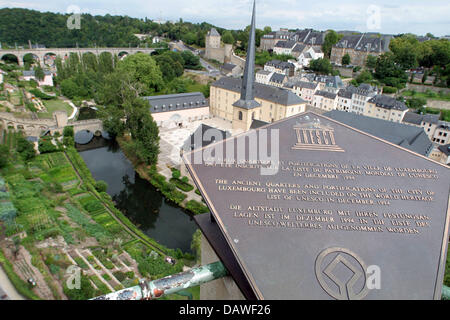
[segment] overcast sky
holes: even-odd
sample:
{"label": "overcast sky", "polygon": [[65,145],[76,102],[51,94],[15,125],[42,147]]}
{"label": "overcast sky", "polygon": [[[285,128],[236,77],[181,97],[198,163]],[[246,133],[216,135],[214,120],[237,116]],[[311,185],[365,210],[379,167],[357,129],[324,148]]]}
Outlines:
{"label": "overcast sky", "polygon": [[[257,0],[257,27],[271,26],[273,30],[277,30],[281,27],[294,28],[302,28],[369,31],[393,34],[410,32],[421,35],[430,32],[437,36],[450,35],[450,0],[318,0],[314,1],[284,0]],[[242,29],[250,23],[251,5],[252,0],[97,0],[93,1],[83,0],[22,0],[8,1],[0,0],[0,8],[9,7],[17,7],[35,9],[41,11],[61,12],[65,13],[72,5],[80,8],[82,13],[121,15],[158,20],[178,20],[181,16],[185,21],[198,22],[206,21],[220,27],[235,29]]]}

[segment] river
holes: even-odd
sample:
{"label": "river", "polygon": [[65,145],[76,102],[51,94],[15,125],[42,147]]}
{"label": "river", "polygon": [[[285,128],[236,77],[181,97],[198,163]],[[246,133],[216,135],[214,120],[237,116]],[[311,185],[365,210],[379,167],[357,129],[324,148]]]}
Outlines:
{"label": "river", "polygon": [[174,249],[179,248],[184,252],[191,252],[190,246],[193,234],[197,228],[193,218],[179,207],[168,202],[156,188],[147,181],[143,179],[135,172],[132,164],[125,156],[115,141],[109,141],[99,137],[95,137],[88,144],[76,146],[80,154],[96,180],[102,180],[108,183],[107,193],[113,198],[117,208],[123,212],[129,219],[147,235],[168,248]]}

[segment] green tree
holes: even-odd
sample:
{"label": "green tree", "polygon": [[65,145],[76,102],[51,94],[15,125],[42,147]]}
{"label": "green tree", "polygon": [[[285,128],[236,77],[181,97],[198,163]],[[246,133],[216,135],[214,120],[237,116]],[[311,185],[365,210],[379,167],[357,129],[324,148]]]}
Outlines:
{"label": "green tree", "polygon": [[357,83],[359,84],[363,83],[367,83],[373,80],[373,77],[370,71],[365,70],[361,72],[356,79]]}
{"label": "green tree", "polygon": [[366,60],[366,67],[370,69],[374,69],[376,66],[377,61],[377,57],[373,55],[368,55],[367,59]]}
{"label": "green tree", "polygon": [[331,74],[333,70],[332,66],[328,58],[321,58],[314,60],[311,60],[309,67],[308,68],[316,72],[327,75]]}
{"label": "green tree", "polygon": [[105,181],[101,180],[97,181],[96,180],[95,186],[95,190],[96,188],[97,192],[106,192],[108,187],[108,185]]}
{"label": "green tree", "polygon": [[234,44],[235,40],[231,32],[227,30],[227,31],[224,32],[222,36],[222,41],[227,44]]}
{"label": "green tree", "polygon": [[42,81],[44,79],[45,75],[45,74],[42,68],[39,65],[34,68],[35,76],[38,80]]}
{"label": "green tree", "polygon": [[342,58],[342,65],[349,65],[351,62],[351,58],[349,54],[347,52]]}
{"label": "green tree", "polygon": [[9,148],[5,145],[0,145],[0,168],[2,168],[6,166],[8,164],[9,160],[10,153],[9,152]]}
{"label": "green tree", "polygon": [[332,47],[335,44],[339,41],[339,35],[333,30],[329,30],[326,35],[322,46],[322,50],[324,53],[325,57],[330,58]]}
{"label": "green tree", "polygon": [[407,75],[401,67],[397,64],[396,64],[394,55],[390,51],[380,56],[377,60],[377,62],[374,75],[376,79],[377,79],[389,86],[397,87],[399,89],[404,87],[408,79]]}
{"label": "green tree", "polygon": [[188,69],[192,69],[197,70],[202,68],[199,57],[193,54],[192,52],[188,51],[183,51],[181,54],[184,61],[185,62],[184,67]]}
{"label": "green tree", "polygon": [[30,142],[23,137],[19,137],[17,140],[17,144],[16,149],[24,160],[28,161],[34,158],[36,153],[34,147],[33,143]]}
{"label": "green tree", "polygon": [[161,71],[152,57],[143,53],[138,53],[133,55],[127,56],[124,60],[120,62],[118,68],[129,73],[133,78],[137,82],[139,82],[145,85],[145,89],[144,94],[149,95],[161,89],[163,84],[163,79]]}
{"label": "green tree", "polygon": [[66,126],[65,128],[64,126],[63,132],[63,136],[68,137],[74,137],[74,130],[73,126]]}

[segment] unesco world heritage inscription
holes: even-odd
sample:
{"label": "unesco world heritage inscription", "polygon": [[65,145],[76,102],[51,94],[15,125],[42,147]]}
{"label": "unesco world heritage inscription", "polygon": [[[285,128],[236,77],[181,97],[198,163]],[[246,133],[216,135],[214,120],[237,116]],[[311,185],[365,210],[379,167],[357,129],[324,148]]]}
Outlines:
{"label": "unesco world heritage inscription", "polygon": [[[448,238],[450,173],[448,167],[320,115],[305,113],[269,125],[252,132],[220,142],[184,155],[184,159],[226,241],[256,296],[261,299],[439,299],[442,287]],[[271,130],[278,130],[280,144],[275,145],[270,138],[266,141],[268,153],[278,151],[277,163],[256,160],[250,157],[244,161],[237,161],[237,153],[229,147],[238,145],[238,139],[245,138],[247,154],[255,145],[261,150],[260,130],[266,130],[266,136],[271,136]],[[261,174],[261,169],[268,166],[277,167],[273,175]],[[206,161],[199,163],[191,160],[203,152]]]}

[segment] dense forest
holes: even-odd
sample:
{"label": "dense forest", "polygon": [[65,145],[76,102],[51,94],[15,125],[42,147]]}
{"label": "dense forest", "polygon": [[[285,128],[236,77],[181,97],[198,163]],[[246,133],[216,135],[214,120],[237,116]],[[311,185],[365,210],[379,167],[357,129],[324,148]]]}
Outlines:
{"label": "dense forest", "polygon": [[[214,26],[222,36],[224,42],[236,45],[238,51],[245,51],[248,42],[249,26],[241,30],[227,30],[205,22],[196,24],[180,20],[174,23],[168,22],[160,24],[146,18],[141,19],[124,16],[93,16],[89,14],[81,14],[81,30],[67,28],[67,21],[70,15],[15,8],[0,9],[0,41],[4,47],[8,46],[13,47],[17,44],[19,46],[27,46],[29,40],[34,44],[38,43],[49,47],[92,47],[96,45],[106,47],[123,47],[145,45],[145,41],[140,41],[134,34],[148,34],[166,37],[171,40],[182,40],[189,45],[205,46],[205,35]],[[265,27],[264,30],[256,29],[256,41],[258,47],[261,35],[271,32],[271,27]]]}

